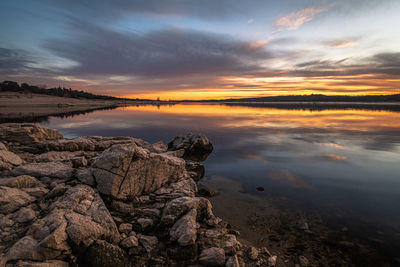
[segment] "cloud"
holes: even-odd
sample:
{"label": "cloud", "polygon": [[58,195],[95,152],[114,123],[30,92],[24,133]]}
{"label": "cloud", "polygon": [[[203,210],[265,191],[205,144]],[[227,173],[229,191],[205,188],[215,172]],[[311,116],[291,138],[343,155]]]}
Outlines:
{"label": "cloud", "polygon": [[253,19],[249,19],[247,23],[249,24],[253,24],[255,20]]}
{"label": "cloud", "polygon": [[21,69],[26,68],[29,64],[33,63],[32,59],[30,59],[27,53],[21,50],[14,49],[2,48],[0,46],[0,71],[12,72],[17,71]]}
{"label": "cloud", "polygon": [[75,22],[70,25],[73,38],[53,39],[45,41],[43,47],[58,56],[76,62],[78,65],[69,69],[69,74],[118,75],[169,77],[176,76],[213,74],[213,75],[245,73],[263,70],[258,64],[261,60],[271,58],[271,54],[248,42],[238,40],[226,35],[184,29],[168,28],[144,34],[130,33],[123,33],[97,26],[93,24],[81,22]]}
{"label": "cloud", "polygon": [[307,8],[302,10],[288,14],[279,18],[275,21],[275,27],[279,30],[294,30],[298,29],[301,25],[312,20],[316,15],[323,12],[327,10],[327,8]]}
{"label": "cloud", "polygon": [[336,48],[342,48],[356,46],[360,43],[358,43],[358,38],[353,38],[355,39],[336,39],[330,40],[323,42],[323,44],[329,47]]}
{"label": "cloud", "polygon": [[300,177],[293,174],[287,170],[283,169],[283,170],[272,171],[267,173],[267,178],[274,181],[278,182],[282,184],[290,186],[294,188],[298,188],[312,190],[312,191],[316,190],[314,187],[306,182],[301,178]]}

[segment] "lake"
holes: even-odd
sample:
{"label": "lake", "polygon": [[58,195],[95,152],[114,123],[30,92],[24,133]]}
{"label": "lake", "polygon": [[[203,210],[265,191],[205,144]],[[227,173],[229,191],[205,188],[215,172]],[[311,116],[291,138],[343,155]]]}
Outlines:
{"label": "lake", "polygon": [[151,142],[163,141],[167,143],[177,135],[190,132],[204,134],[214,143],[214,151],[205,162],[206,173],[199,186],[218,191],[211,199],[216,215],[231,223],[233,227],[241,232],[241,237],[259,245],[264,245],[276,253],[288,257],[295,252],[334,265],[334,257],[343,257],[354,264],[388,262],[393,265],[400,264],[398,253],[400,246],[400,112],[383,110],[347,109],[297,109],[209,104],[177,104],[156,106],[151,105],[122,107],[112,110],[103,110],[65,118],[51,117],[41,125],[56,129],[69,138],[90,135],[115,136],[133,136]]}

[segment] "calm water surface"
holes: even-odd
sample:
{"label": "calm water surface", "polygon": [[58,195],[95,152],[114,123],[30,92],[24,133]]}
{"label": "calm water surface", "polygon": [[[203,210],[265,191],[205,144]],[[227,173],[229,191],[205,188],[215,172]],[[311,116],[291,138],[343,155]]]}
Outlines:
{"label": "calm water surface", "polygon": [[[341,229],[351,236],[370,243],[394,258],[400,246],[400,112],[357,110],[329,110],[317,111],[218,105],[179,104],[171,106],[134,106],[96,112],[64,119],[51,118],[42,125],[57,129],[67,137],[92,135],[113,136],[134,136],[150,142],[169,141],[179,134],[193,132],[206,134],[214,144],[214,151],[206,161],[206,177],[200,182],[204,186],[217,189],[219,194],[212,199],[217,215],[230,221],[246,232],[245,226],[253,215],[277,215],[273,211],[285,211],[307,221],[311,230],[318,228],[312,218],[316,216],[330,229]],[[264,192],[257,192],[258,185],[264,187]]]}

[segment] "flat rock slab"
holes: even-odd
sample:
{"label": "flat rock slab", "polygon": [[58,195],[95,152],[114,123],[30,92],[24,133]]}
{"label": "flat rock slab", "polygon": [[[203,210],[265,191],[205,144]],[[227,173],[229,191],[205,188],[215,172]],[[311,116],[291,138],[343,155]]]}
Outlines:
{"label": "flat rock slab", "polygon": [[62,179],[66,179],[70,178],[73,172],[73,168],[67,165],[60,162],[48,162],[44,163],[32,163],[20,166],[12,170],[14,175],[30,175],[36,177],[50,177]]}
{"label": "flat rock slab", "polygon": [[102,194],[110,195],[115,198],[124,200],[131,199],[144,193],[153,192],[162,186],[167,183],[174,182],[183,177],[187,177],[187,174],[184,160],[174,157],[149,152],[148,150],[140,147],[133,143],[125,145],[115,145],[108,149],[98,156],[92,166],[93,175],[97,183],[97,188]]}
{"label": "flat rock slab", "polygon": [[59,132],[55,130],[42,127],[40,125],[32,124],[7,123],[6,123],[0,125],[0,141],[15,142],[26,145],[48,140],[54,140],[64,138]]}

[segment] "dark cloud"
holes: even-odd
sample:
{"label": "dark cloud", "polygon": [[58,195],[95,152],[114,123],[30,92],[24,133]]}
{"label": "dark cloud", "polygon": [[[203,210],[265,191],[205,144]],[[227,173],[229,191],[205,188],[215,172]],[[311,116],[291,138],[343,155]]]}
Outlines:
{"label": "dark cloud", "polygon": [[172,28],[156,31],[143,35],[135,33],[123,33],[82,22],[75,22],[71,24],[72,38],[66,39],[57,39],[47,40],[43,46],[58,56],[77,62],[79,65],[70,70],[71,74],[125,75],[138,76],[178,76],[194,74],[230,74],[251,72],[263,70],[256,63],[273,56],[261,48],[253,48],[250,43],[237,40],[228,36],[184,29]]}
{"label": "dark cloud", "polygon": [[26,53],[20,50],[4,48],[0,48],[0,71],[9,73],[11,72],[15,72],[27,67],[28,64],[33,62]]}

